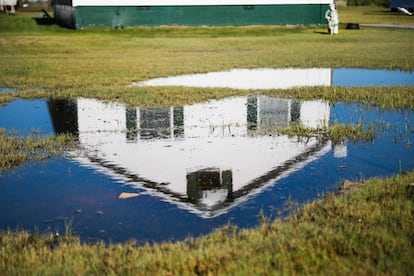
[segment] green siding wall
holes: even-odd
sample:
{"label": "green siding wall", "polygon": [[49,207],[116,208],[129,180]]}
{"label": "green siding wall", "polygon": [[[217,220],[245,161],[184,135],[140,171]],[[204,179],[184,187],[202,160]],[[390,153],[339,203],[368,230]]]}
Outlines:
{"label": "green siding wall", "polygon": [[95,7],[89,6],[81,6],[75,8],[75,24],[74,28],[79,29],[92,26],[113,26],[111,27],[144,26],[179,25],[200,26],[204,25],[211,26],[219,26],[232,25],[236,26],[247,25],[291,25],[301,24],[306,25],[325,24],[324,14],[329,5],[312,4],[306,5],[297,4],[295,5],[266,5],[244,6],[163,6],[141,7],[127,7],[99,6]]}

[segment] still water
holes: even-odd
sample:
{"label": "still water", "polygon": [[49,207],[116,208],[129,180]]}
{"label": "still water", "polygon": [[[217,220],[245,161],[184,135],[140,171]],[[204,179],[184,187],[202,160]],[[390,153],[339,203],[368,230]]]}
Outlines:
{"label": "still water", "polygon": [[378,69],[344,68],[289,68],[285,69],[263,68],[255,69],[235,69],[224,71],[195,74],[182,75],[170,77],[151,79],[140,82],[132,83],[131,86],[178,86],[201,87],[217,87],[241,89],[284,89],[298,87],[321,86],[378,86],[401,85],[414,85],[414,72],[402,71],[394,71]]}
{"label": "still water", "polygon": [[[62,232],[66,224],[70,223],[74,233],[87,243],[99,240],[117,242],[134,239],[141,243],[181,239],[208,233],[216,228],[229,223],[242,227],[255,227],[259,222],[258,214],[262,211],[269,217],[286,214],[288,200],[304,204],[331,190],[345,179],[354,180],[376,176],[385,176],[414,168],[414,112],[407,110],[382,110],[356,104],[329,103],[321,100],[301,101],[260,96],[235,97],[190,105],[164,108],[133,107],[117,103],[105,103],[94,99],[60,100],[16,100],[0,107],[0,126],[19,135],[28,135],[35,130],[37,134],[74,133],[82,146],[81,152],[68,153],[65,158],[56,158],[10,170],[0,175],[0,229],[19,229]],[[323,142],[313,139],[303,141],[275,133],[273,129],[297,122],[312,128],[328,127],[333,123],[356,123],[361,121],[367,126],[372,123],[377,126],[377,136],[373,142],[352,143],[345,141],[336,145],[329,141]],[[120,199],[122,193],[133,193],[135,197]]]}

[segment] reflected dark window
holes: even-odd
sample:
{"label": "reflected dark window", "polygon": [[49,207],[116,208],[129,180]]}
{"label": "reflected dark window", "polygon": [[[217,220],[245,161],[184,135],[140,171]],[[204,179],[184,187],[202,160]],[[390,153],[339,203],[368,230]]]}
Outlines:
{"label": "reflected dark window", "polygon": [[76,101],[72,100],[64,99],[49,99],[47,102],[49,112],[52,122],[53,127],[56,134],[65,133],[78,134],[78,122],[77,105]]}
{"label": "reflected dark window", "polygon": [[170,117],[170,108],[146,108],[144,109],[140,109],[140,135],[141,139],[166,138],[170,138],[171,134]]}
{"label": "reflected dark window", "polygon": [[291,122],[295,122],[295,123],[300,121],[300,108],[301,106],[300,101],[293,100],[291,104]]}
{"label": "reflected dark window", "polygon": [[179,138],[183,138],[184,136],[184,108],[182,107],[174,107],[173,112],[174,133],[174,137]]}
{"label": "reflected dark window", "polygon": [[249,97],[247,100],[247,126],[248,130],[255,130],[258,128],[264,130],[269,130],[280,127],[288,127],[291,122],[300,122],[300,113],[301,101],[293,101],[286,99],[281,99],[263,96],[260,97]]}
{"label": "reflected dark window", "polygon": [[126,130],[127,128],[126,138],[128,142],[133,142],[137,141],[138,132],[137,125],[137,112],[136,108],[135,108],[130,107],[126,108]]}
{"label": "reflected dark window", "polygon": [[219,189],[223,189],[227,190],[227,199],[232,198],[232,170],[227,170],[221,171],[217,168],[208,168],[187,174],[187,195],[191,203],[199,203],[204,191],[211,191]]}
{"label": "reflected dark window", "polygon": [[290,100],[273,98],[269,97],[260,97],[259,103],[260,107],[260,129],[270,129],[280,127],[288,127],[290,120],[289,114],[290,104]]}
{"label": "reflected dark window", "polygon": [[233,197],[233,189],[232,180],[233,182],[232,175],[232,171],[230,170],[224,170],[226,171],[222,171],[222,187],[227,189],[228,191],[227,197],[230,199],[234,198]]}
{"label": "reflected dark window", "polygon": [[257,102],[257,98],[255,97],[249,97],[247,100],[247,126],[248,130],[256,130],[257,126],[257,119],[258,121],[257,114],[257,109],[258,111]]}

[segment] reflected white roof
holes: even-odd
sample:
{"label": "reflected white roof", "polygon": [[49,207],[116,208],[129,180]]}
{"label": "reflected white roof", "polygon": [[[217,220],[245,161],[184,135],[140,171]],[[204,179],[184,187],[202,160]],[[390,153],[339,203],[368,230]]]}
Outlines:
{"label": "reflected white roof", "polygon": [[322,68],[299,69],[293,68],[281,69],[263,68],[257,69],[234,69],[226,71],[212,72],[201,74],[192,74],[146,80],[141,82],[133,83],[132,86],[177,86],[200,87],[218,87],[240,89],[286,89],[295,87],[318,86],[330,86],[332,82],[332,69]]}
{"label": "reflected white roof", "polygon": [[[202,216],[209,217],[220,214],[244,198],[244,200],[267,185],[274,184],[276,179],[301,168],[319,155],[330,151],[330,144],[321,142],[314,138],[303,141],[283,135],[251,135],[248,123],[248,113],[253,111],[258,129],[267,127],[268,120],[276,120],[287,126],[295,112],[299,112],[297,118],[304,126],[317,127],[328,123],[330,108],[328,102],[318,101],[306,101],[299,104],[292,100],[276,99],[264,96],[258,97],[237,97],[186,106],[182,107],[182,135],[178,137],[174,136],[174,108],[167,108],[158,114],[169,117],[162,122],[169,122],[171,128],[165,130],[171,135],[160,139],[148,139],[140,137],[140,124],[146,120],[144,109],[128,107],[118,103],[105,103],[92,99],[77,99],[77,113],[79,132],[79,141],[89,154],[89,158],[76,158],[80,163],[90,166],[116,178],[124,179],[132,186],[146,190],[151,194],[155,194],[185,207]],[[230,204],[214,206],[215,202],[222,203],[225,198],[224,188],[203,192],[205,197],[200,200],[200,206],[196,206],[186,201],[188,190],[188,174],[202,170],[212,168],[218,171],[232,171],[232,191],[238,199]],[[135,141],[128,140],[126,129],[127,110],[136,112],[136,122],[137,136]],[[253,98],[255,105],[249,109],[249,103]]]}

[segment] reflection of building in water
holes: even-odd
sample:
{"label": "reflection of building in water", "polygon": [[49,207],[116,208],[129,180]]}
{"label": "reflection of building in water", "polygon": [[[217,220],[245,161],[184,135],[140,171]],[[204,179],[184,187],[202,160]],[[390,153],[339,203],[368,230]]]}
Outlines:
{"label": "reflection of building in water", "polygon": [[200,170],[196,171],[187,173],[187,194],[188,198],[191,203],[197,204],[209,207],[214,207],[219,201],[220,203],[232,198],[232,170],[221,170],[217,168],[209,168]]}
{"label": "reflection of building in water", "polygon": [[258,129],[269,129],[280,126],[287,126],[291,122],[299,122],[310,127],[319,127],[328,123],[330,109],[328,103],[320,101],[310,101],[302,102],[260,96],[256,97],[238,97],[181,107],[161,108],[133,108],[120,104],[102,102],[90,99],[77,99],[75,114],[68,117],[77,118],[77,123],[80,143],[93,155],[88,158],[78,158],[79,162],[95,168],[115,177],[121,178],[132,185],[163,198],[204,217],[216,216],[220,214],[288,174],[301,168],[319,156],[330,150],[330,144],[313,138],[306,142],[302,142],[284,135],[252,135],[252,126]]}
{"label": "reflection of building in water", "polygon": [[52,123],[54,129],[56,133],[74,133],[72,134],[78,133],[78,122],[77,113],[78,115],[77,105],[76,101],[67,100],[63,99],[48,100],[48,108]]}
{"label": "reflection of building in water", "polygon": [[183,107],[171,108],[138,108],[126,107],[126,126],[127,134],[126,136],[128,141],[136,141],[139,133],[139,139],[170,138],[178,138],[183,136]]}
{"label": "reflection of building in water", "polygon": [[329,86],[332,84],[332,69],[328,68],[285,68],[281,69],[267,68],[257,68],[255,69],[235,69],[224,71],[195,74],[184,75],[162,78],[151,79],[136,83],[130,84],[133,86],[177,86],[200,87],[217,87],[241,89],[284,89],[296,87]]}
{"label": "reflection of building in water", "polygon": [[320,128],[327,125],[329,118],[329,106],[327,103],[320,101],[315,101],[301,102],[296,100],[284,99],[280,99],[263,96],[257,97],[249,97],[247,103],[247,114],[248,126],[250,129],[273,130],[276,128],[287,127],[292,123],[300,123],[305,126],[313,128]]}
{"label": "reflection of building in water", "polygon": [[208,135],[211,136],[246,135],[248,130],[254,129],[267,130],[273,130],[279,127],[287,127],[292,123],[300,123],[308,127],[319,128],[326,124],[329,120],[329,104],[320,101],[304,102],[286,99],[280,99],[264,96],[246,98],[226,100],[183,107],[163,108],[126,108],[126,126],[127,132],[126,136],[128,141],[136,141],[137,139],[164,139],[191,138]]}

